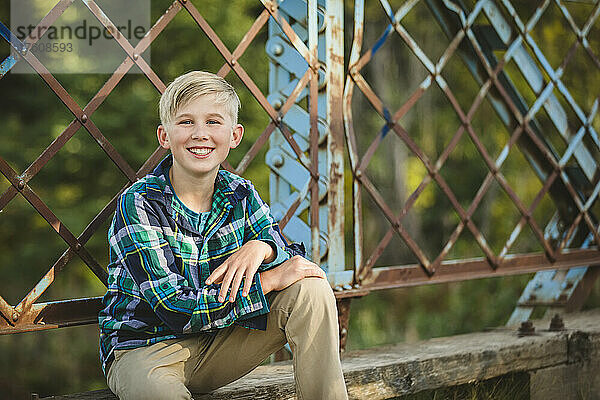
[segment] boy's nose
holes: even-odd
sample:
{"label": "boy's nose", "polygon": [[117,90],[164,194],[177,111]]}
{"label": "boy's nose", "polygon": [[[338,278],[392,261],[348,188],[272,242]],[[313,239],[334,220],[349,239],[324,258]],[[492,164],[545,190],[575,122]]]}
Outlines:
{"label": "boy's nose", "polygon": [[197,128],[193,130],[191,137],[193,139],[201,140],[204,139],[208,139],[208,134],[204,129],[200,128]]}

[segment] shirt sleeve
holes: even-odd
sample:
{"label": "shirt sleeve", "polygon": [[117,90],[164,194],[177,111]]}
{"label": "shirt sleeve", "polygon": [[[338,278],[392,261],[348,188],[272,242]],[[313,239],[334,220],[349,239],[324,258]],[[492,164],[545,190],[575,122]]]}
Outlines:
{"label": "shirt sleeve", "polygon": [[263,271],[274,268],[295,255],[305,255],[303,244],[288,244],[283,236],[277,223],[272,215],[269,207],[260,197],[260,196],[254,187],[251,183],[249,184],[250,194],[247,199],[245,234],[244,242],[251,240],[262,240],[271,246],[276,254],[274,260],[269,263],[264,263],[259,267],[258,271]]}
{"label": "shirt sleeve", "polygon": [[220,285],[214,284],[197,289],[191,286],[180,272],[175,262],[175,257],[164,230],[159,217],[145,198],[137,193],[126,193],[121,198],[116,212],[113,231],[110,241],[110,246],[139,289],[142,296],[150,305],[160,320],[176,333],[190,333],[229,326],[239,318],[248,315],[260,315],[268,312],[269,308],[261,288],[259,275],[255,274],[249,295],[242,297],[243,284],[234,302],[226,301],[222,303],[218,301]]}

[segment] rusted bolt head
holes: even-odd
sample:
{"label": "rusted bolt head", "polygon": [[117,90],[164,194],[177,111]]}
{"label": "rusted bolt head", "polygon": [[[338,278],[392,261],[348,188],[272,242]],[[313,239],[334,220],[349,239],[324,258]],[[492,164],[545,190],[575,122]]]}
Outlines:
{"label": "rusted bolt head", "polygon": [[25,181],[22,179],[20,179],[17,184],[18,189],[20,190],[24,189],[25,185]]}
{"label": "rusted bolt head", "polygon": [[88,118],[86,114],[83,114],[81,117],[81,119],[82,123],[86,123],[88,120]]}
{"label": "rusted bolt head", "polygon": [[276,155],[272,156],[271,161],[274,167],[279,168],[283,166],[284,164],[284,159],[282,155],[280,154],[274,154]]}
{"label": "rusted bolt head", "polygon": [[19,319],[19,315],[18,312],[14,311],[16,312],[13,312],[12,317],[13,321],[15,321],[15,322]]}
{"label": "rusted bolt head", "polygon": [[564,323],[560,315],[559,314],[555,314],[553,318],[551,320],[549,330],[552,331],[561,331],[565,329]]}
{"label": "rusted bolt head", "polygon": [[279,56],[283,54],[284,50],[283,46],[281,44],[277,43],[272,46],[272,51],[275,56]]}
{"label": "rusted bolt head", "polygon": [[522,322],[518,330],[518,335],[521,336],[533,335],[535,331],[535,328],[530,320],[529,320]]}

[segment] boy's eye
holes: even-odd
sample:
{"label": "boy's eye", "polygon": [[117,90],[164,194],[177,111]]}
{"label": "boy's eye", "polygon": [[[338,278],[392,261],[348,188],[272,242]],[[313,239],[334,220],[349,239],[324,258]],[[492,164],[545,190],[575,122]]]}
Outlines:
{"label": "boy's eye", "polygon": [[192,124],[192,121],[190,120],[182,120],[184,121],[180,121],[179,124],[182,125],[187,125]]}
{"label": "boy's eye", "polygon": [[208,119],[207,124],[220,124],[220,121],[216,120],[209,120]]}

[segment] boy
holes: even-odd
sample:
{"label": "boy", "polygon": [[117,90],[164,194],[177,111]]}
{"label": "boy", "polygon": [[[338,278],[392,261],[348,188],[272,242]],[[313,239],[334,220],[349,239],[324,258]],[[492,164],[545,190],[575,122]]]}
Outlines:
{"label": "boy", "polygon": [[191,392],[207,393],[248,373],[288,341],[293,353],[296,393],[299,399],[348,399],[339,358],[337,314],[334,296],[322,270],[304,257],[304,246],[296,244],[287,244],[269,210],[250,182],[219,168],[231,149],[239,146],[244,129],[237,121],[239,99],[233,88],[222,78],[207,72],[193,71],[177,78],[165,89],[159,104],[161,124],[156,131],[160,145],[171,152],[152,172],[126,190],[120,198],[109,232],[110,257],[108,288],[99,317],[101,361],[109,387],[121,399],[191,399]]}

